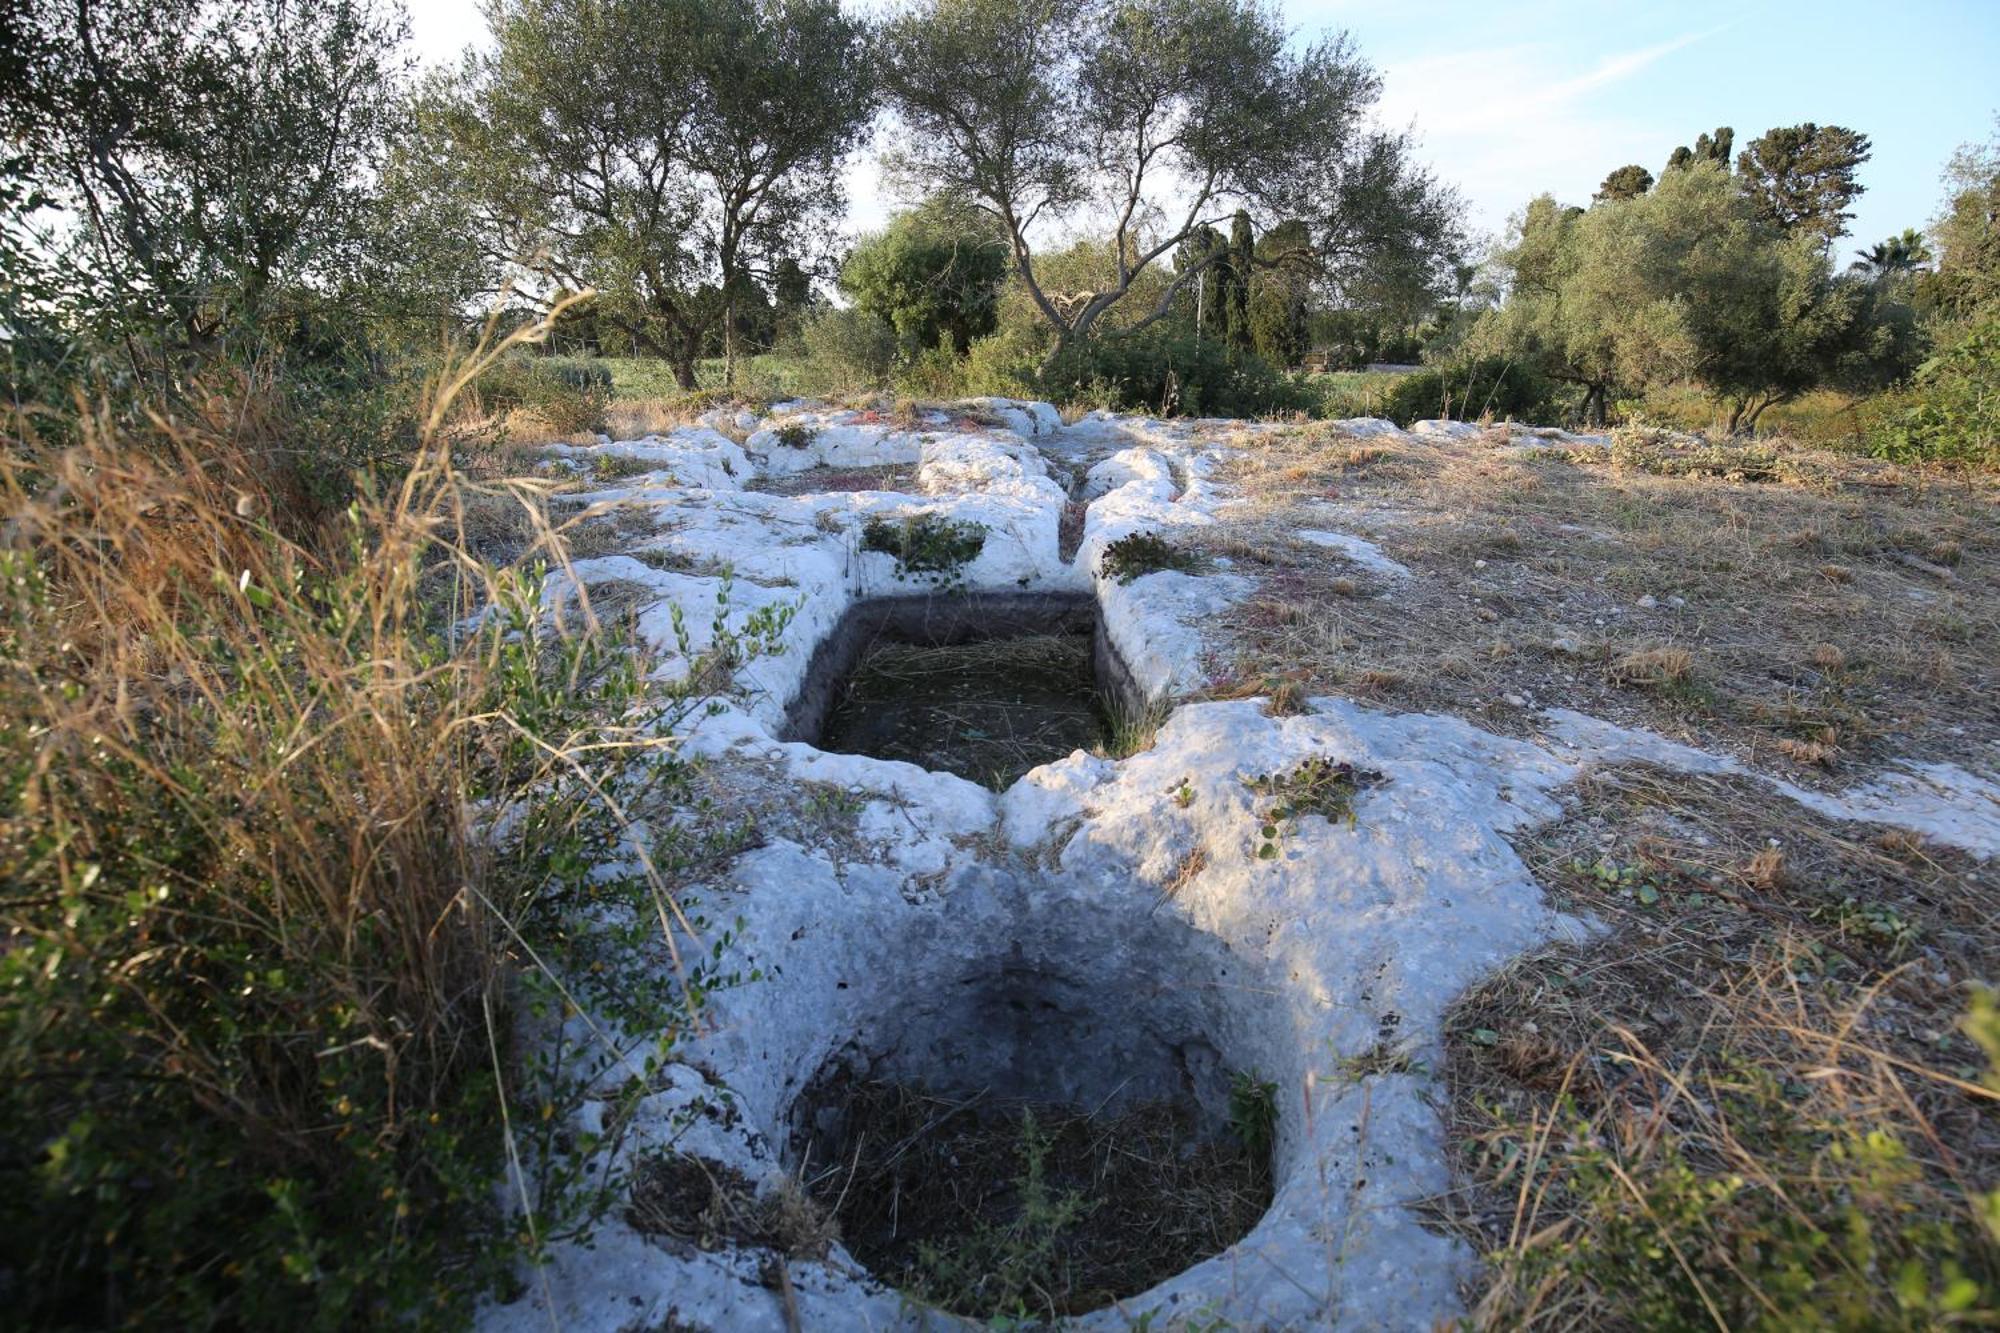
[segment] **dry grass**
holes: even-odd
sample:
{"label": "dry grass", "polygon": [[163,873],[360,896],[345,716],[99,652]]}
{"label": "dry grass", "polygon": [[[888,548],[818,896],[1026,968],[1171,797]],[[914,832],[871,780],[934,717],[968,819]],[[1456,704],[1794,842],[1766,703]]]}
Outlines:
{"label": "dry grass", "polygon": [[1569,817],[1522,845],[1529,866],[1564,906],[1609,922],[1609,936],[1521,959],[1462,999],[1448,1017],[1449,1120],[1460,1188],[1437,1203],[1442,1218],[1490,1256],[1489,1282],[1471,1294],[1477,1327],[1729,1327],[1829,1322],[1848,1327],[1932,1327],[2000,1298],[2000,1250],[1982,1222],[1983,1194],[2000,1184],[2000,1096],[1980,1083],[1983,1057],[1961,1029],[1971,982],[2000,969],[2000,921],[1990,869],[1903,837],[1872,842],[1795,810],[1768,813],[1750,792],[1720,780],[1637,771],[1586,782]]}
{"label": "dry grass", "polygon": [[[229,415],[133,429],[86,418],[71,448],[45,447],[24,424],[0,455],[0,710],[0,882],[4,1117],[27,1146],[0,1157],[8,1205],[0,1217],[21,1318],[181,1325],[285,1322],[301,1306],[334,1323],[395,1322],[397,1310],[460,1310],[550,1223],[533,1150],[509,1129],[515,950],[536,903],[568,882],[543,856],[616,835],[618,805],[598,783],[671,743],[647,732],[635,692],[645,664],[601,641],[587,603],[570,626],[535,624],[535,582],[481,559],[474,529],[562,563],[566,549],[536,480],[473,483],[457,470],[444,425],[452,397],[506,342],[448,361],[428,403],[423,447],[400,476],[324,527],[286,492],[281,450],[244,434],[245,405],[217,399]],[[502,1227],[490,1206],[504,1142],[512,1147],[525,1215]],[[524,848],[477,825],[481,807],[516,808],[537,844]],[[663,926],[676,912],[663,881],[652,878]],[[476,607],[494,613],[478,630],[463,628]]]}
{"label": "dry grass", "polygon": [[1057,1321],[1136,1294],[1230,1245],[1253,1227],[1271,1201],[1270,1168],[1232,1138],[1203,1136],[1171,1105],[1141,1106],[1116,1114],[941,1097],[905,1085],[869,1082],[847,1090],[842,1102],[848,1128],[841,1142],[814,1145],[806,1186],[812,1197],[835,1216],[846,1246],[875,1275],[955,1314]]}
{"label": "dry grass", "polygon": [[[1398,705],[1481,716],[1488,725],[1520,727],[1511,703],[1567,706],[1790,770],[1803,779],[1832,770],[1847,778],[1886,758],[1914,755],[1988,763],[1983,738],[2000,732],[2000,497],[1992,480],[1943,481],[1875,462],[1771,447],[1779,481],[1756,483],[1619,468],[1601,453],[1531,455],[1487,443],[1347,442],[1316,428],[1256,442],[1233,460],[1228,476],[1252,502],[1202,534],[1204,550],[1229,557],[1259,585],[1228,622],[1227,677],[1243,681],[1302,670],[1313,692],[1394,697]],[[1415,576],[1389,579],[1290,536],[1297,528],[1324,527],[1370,538]]]}

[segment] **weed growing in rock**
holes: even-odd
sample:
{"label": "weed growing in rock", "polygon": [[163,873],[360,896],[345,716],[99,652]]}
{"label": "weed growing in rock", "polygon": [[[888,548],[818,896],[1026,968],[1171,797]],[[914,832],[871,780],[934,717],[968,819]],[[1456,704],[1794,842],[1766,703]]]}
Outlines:
{"label": "weed growing in rock", "polygon": [[1198,572],[1205,564],[1200,554],[1174,546],[1156,533],[1138,531],[1107,544],[1100,558],[1098,574],[1124,584],[1147,574],[1168,570],[1190,573]]}
{"label": "weed growing in rock", "polygon": [[1274,1144],[1278,1114],[1277,1084],[1259,1079],[1253,1071],[1238,1071],[1232,1081],[1229,1103],[1231,1129],[1246,1151],[1255,1158],[1267,1159]]}
{"label": "weed growing in rock", "polygon": [[816,431],[803,423],[793,422],[774,427],[773,434],[778,443],[785,447],[802,450],[810,447],[817,435]]}
{"label": "weed growing in rock", "polygon": [[[619,453],[597,453],[590,456],[593,476],[600,480],[612,480],[625,479],[661,470],[657,461],[629,454]],[[662,485],[678,485],[670,473],[662,476]]]}
{"label": "weed growing in rock", "polygon": [[863,527],[862,549],[896,557],[898,578],[911,579],[923,578],[947,587],[962,580],[964,567],[980,555],[988,529],[976,522],[949,519],[942,515],[928,512],[903,517],[899,522],[872,516]]}
{"label": "weed growing in rock", "polygon": [[1387,781],[1385,774],[1317,756],[1280,775],[1263,774],[1244,780],[1249,788],[1270,800],[1258,815],[1259,825],[1255,856],[1259,859],[1274,859],[1278,854],[1277,842],[1302,815],[1318,814],[1332,823],[1354,823],[1352,800],[1360,791]]}

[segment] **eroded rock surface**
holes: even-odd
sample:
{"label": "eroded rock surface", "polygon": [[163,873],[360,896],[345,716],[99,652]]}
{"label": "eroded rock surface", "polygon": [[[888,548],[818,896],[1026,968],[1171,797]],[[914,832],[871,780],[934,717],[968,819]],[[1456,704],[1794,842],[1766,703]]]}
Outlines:
{"label": "eroded rock surface", "polygon": [[[628,1055],[598,1077],[605,1094],[635,1077],[653,1089],[617,1150],[628,1162],[670,1148],[724,1164],[768,1192],[785,1177],[796,1099],[831,1062],[944,1085],[1071,1101],[1184,1093],[1213,1111],[1223,1071],[1249,1071],[1279,1087],[1274,1204],[1248,1237],[1155,1288],[1079,1319],[1077,1327],[1173,1326],[1426,1328],[1457,1313],[1472,1253],[1421,1220],[1415,1204],[1449,1186],[1432,1084],[1445,1008],[1468,984],[1526,950],[1594,928],[1552,910],[1507,835],[1562,816],[1561,789],[1594,766],[1640,762],[1694,771],[1747,772],[1738,762],[1574,713],[1547,712],[1532,738],[1500,736],[1458,717],[1388,711],[1324,697],[1277,717],[1264,698],[1199,699],[1216,672],[1212,623],[1249,585],[1227,569],[1149,572],[1121,583],[1096,574],[1106,546],[1132,533],[1200,530],[1236,502],[1218,464],[1277,426],[1093,416],[1064,427],[1048,405],[985,400],[907,418],[783,403],[736,442],[708,426],[563,453],[582,465],[612,455],[644,470],[577,498],[630,509],[628,552],[577,563],[577,578],[638,587],[637,623],[675,673],[710,646],[719,597],[731,625],[766,607],[795,608],[781,650],[743,666],[735,693],[686,740],[745,812],[763,815],[764,843],[685,889],[711,921],[740,921],[723,964],[765,977],[714,996],[708,1030],[663,1071],[645,1068],[646,1033],[613,1033]],[[858,599],[931,590],[1092,592],[1109,642],[1144,693],[1175,708],[1149,745],[1122,761],[1079,751],[996,793],[951,775],[779,740],[818,643]],[[789,1297],[773,1288],[768,1248],[663,1243],[612,1215],[589,1247],[561,1244],[518,1301],[484,1312],[487,1329],[787,1328],[848,1329],[950,1324],[876,1282],[841,1251],[786,1262]],[[1932,764],[1834,796],[1769,778],[1772,799],[1915,830],[1983,856],[2000,850],[2000,804],[1992,779]],[[949,572],[914,572],[866,542],[867,527],[927,515],[984,530],[977,555]],[[912,491],[746,491],[755,477],[887,465],[915,467]],[[1295,537],[1396,581],[1417,577],[1366,539],[1338,531],[1332,505]],[[1369,776],[1336,805],[1286,810],[1287,777],[1316,762]],[[1065,559],[1058,530],[1079,473],[1084,535]],[[1385,421],[1339,424],[1354,441],[1403,436]],[[804,790],[835,794],[830,815],[798,817]],[[1595,441],[1540,432],[1520,443],[1587,448]],[[578,1015],[571,1035],[591,1047],[606,1025]],[[1468,429],[1429,424],[1416,434],[1454,440]],[[559,576],[546,591],[552,605],[575,593]],[[1047,1016],[1024,1030],[1021,1005]]]}

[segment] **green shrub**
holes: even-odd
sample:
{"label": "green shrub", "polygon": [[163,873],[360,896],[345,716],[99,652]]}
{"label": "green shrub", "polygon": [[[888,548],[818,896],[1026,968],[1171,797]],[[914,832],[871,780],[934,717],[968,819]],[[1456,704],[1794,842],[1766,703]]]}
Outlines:
{"label": "green shrub", "polygon": [[963,392],[968,396],[1033,397],[1042,391],[1034,374],[1039,353],[1034,337],[1024,329],[1004,328],[990,336],[973,341],[961,370]]}
{"label": "green shrub", "polygon": [[802,450],[810,447],[817,433],[810,427],[800,422],[791,422],[776,427],[772,433],[781,446]]}
{"label": "green shrub", "polygon": [[1250,417],[1300,410],[1309,399],[1292,378],[1255,355],[1233,349],[1216,336],[1197,339],[1192,331],[1162,322],[1139,332],[1106,334],[1069,349],[1040,381],[1044,395],[1058,402],[1083,401],[1095,406],[1150,412],[1163,416],[1184,415]]}
{"label": "green shrub", "polygon": [[[684,989],[590,966],[640,950],[610,929],[575,928],[571,907],[645,900],[681,857],[708,853],[707,832],[653,844],[646,878],[601,883],[590,872],[625,833],[599,788],[645,782],[671,801],[685,777],[659,740],[704,702],[697,691],[649,685],[645,657],[619,635],[553,626],[541,607],[538,571],[499,572],[471,557],[453,525],[467,493],[441,446],[425,445],[397,486],[363,491],[345,528],[314,547],[280,534],[267,464],[235,433],[135,439],[87,421],[77,448],[56,454],[22,438],[0,447],[0,521],[17,539],[0,557],[0,1118],[0,1232],[11,1318],[39,1327],[451,1327],[541,1244],[582,1230],[616,1184],[601,1173],[602,1136],[570,1134],[568,1112],[617,1055],[515,1039],[515,1016],[562,1012],[553,981],[514,962],[522,942],[565,972],[571,995],[668,1046],[716,978],[694,967]],[[521,1171],[502,1203],[508,1117]],[[499,808],[511,812],[504,829],[476,822]]]}
{"label": "green shrub", "polygon": [[1106,544],[1100,558],[1098,574],[1124,585],[1146,574],[1163,571],[1198,572],[1206,563],[1199,554],[1175,546],[1155,532],[1135,532]]}
{"label": "green shrub", "polygon": [[1487,416],[1547,425],[1561,418],[1556,386],[1527,365],[1503,358],[1488,358],[1435,367],[1409,374],[1398,380],[1383,402],[1381,414],[1405,428],[1417,421],[1435,419],[1475,421]]}
{"label": "green shrub", "polygon": [[808,356],[807,374],[819,390],[826,392],[846,392],[883,387],[894,369],[897,352],[896,333],[885,321],[857,310],[829,308],[818,312],[802,327],[801,336]]}
{"label": "green shrub", "polygon": [[898,395],[923,400],[942,400],[966,396],[964,364],[953,349],[948,337],[936,345],[921,350],[895,377],[895,387]]}
{"label": "green shrub", "polygon": [[1938,463],[1977,469],[2000,469],[2000,318],[1989,317],[1952,338],[1920,369],[1911,388],[1888,397],[1875,408],[1867,438],[1869,450],[1877,456],[1904,463]]}
{"label": "green shrub", "polygon": [[955,520],[933,513],[919,513],[893,521],[879,517],[870,518],[863,528],[862,549],[896,557],[898,578],[927,578],[935,583],[952,583],[962,576],[963,567],[978,557],[982,549],[987,528],[975,522]]}
{"label": "green shrub", "polygon": [[605,413],[612,399],[612,383],[609,370],[522,354],[502,358],[480,376],[475,387],[479,403],[492,414],[520,412],[538,419],[556,436],[592,435],[604,429]]}
{"label": "green shrub", "polygon": [[608,401],[616,395],[612,370],[601,361],[594,358],[545,357],[540,362],[556,380],[576,392],[599,394]]}

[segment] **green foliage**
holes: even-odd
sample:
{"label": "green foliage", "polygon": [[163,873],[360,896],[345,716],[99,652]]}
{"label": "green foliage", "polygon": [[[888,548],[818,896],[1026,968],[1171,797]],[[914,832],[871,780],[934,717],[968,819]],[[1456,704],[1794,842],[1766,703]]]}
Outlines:
{"label": "green foliage", "polygon": [[1722,166],[1699,162],[1667,173],[1648,194],[1567,211],[1545,196],[1531,203],[1499,261],[1508,279],[1509,299],[1474,328],[1469,345],[1480,354],[1510,356],[1532,364],[1546,377],[1584,388],[1584,416],[1600,424],[1614,386],[1640,387],[1691,377],[1729,404],[1729,430],[1754,426],[1764,411],[1825,383],[1878,381],[1894,376],[1910,347],[1891,304],[1863,284],[1833,278],[1823,244],[1806,228],[1791,236],[1763,217]]}
{"label": "green foliage", "polygon": [[67,265],[78,319],[109,346],[140,357],[133,371],[150,371],[153,354],[177,360],[231,349],[250,361],[261,324],[296,294],[354,288],[368,267],[370,180],[395,121],[409,57],[401,48],[408,25],[400,11],[359,0],[255,0],[217,7],[192,0],[112,0],[87,6],[35,5],[30,9],[37,42],[20,72],[26,116],[8,128],[52,206],[54,250]]}
{"label": "green foliage", "polygon": [[966,396],[1032,397],[1041,390],[1035,372],[1040,350],[1031,331],[1016,326],[1004,328],[992,335],[975,341],[960,369],[960,387]]}
{"label": "green foliage", "polygon": [[1651,172],[1636,164],[1630,164],[1613,170],[1606,176],[1594,198],[1596,202],[1626,200],[1642,195],[1652,188],[1655,179]]}
{"label": "green foliage", "polygon": [[638,349],[669,361],[683,389],[695,387],[697,361],[716,335],[732,360],[746,318],[766,315],[752,274],[773,272],[844,203],[838,165],[861,132],[872,106],[861,24],[830,0],[764,6],[752,0],[625,0],[607,5],[578,0],[505,0],[490,10],[494,47],[468,55],[465,68],[433,75],[416,107],[420,135],[401,160],[405,194],[437,199],[467,219],[467,244],[502,258],[496,278],[528,278],[524,290],[597,290],[594,318]]}
{"label": "green foliage", "polygon": [[1041,1296],[1040,1281],[1057,1265],[1065,1235],[1091,1212],[1080,1191],[1055,1191],[1045,1178],[1050,1139],[1037,1125],[1032,1109],[1022,1113],[1018,1205],[1003,1222],[983,1218],[949,1246],[926,1242],[919,1245],[917,1293],[921,1299],[947,1310],[987,1310],[995,1320],[1030,1319],[1037,1312],[1030,1299]]}
{"label": "green foliage", "polygon": [[1536,1190],[1561,1203],[1571,1222],[1541,1244],[1508,1250],[1502,1259],[1506,1282],[1528,1289],[1547,1283],[1635,1327],[1680,1329],[1825,1327],[1917,1330],[1955,1324],[1996,1299],[1977,1239],[1922,1206],[1922,1168],[1894,1132],[1843,1121],[1817,1123],[1787,1080],[1747,1060],[1714,1082],[1718,1117],[1758,1153],[1761,1176],[1713,1167],[1705,1151],[1662,1122],[1644,1136],[1603,1133],[1572,1107],[1548,1140],[1562,1147],[1537,1170]]}
{"label": "green foliage", "polygon": [[1387,393],[1378,414],[1406,427],[1418,420],[1441,419],[1472,421],[1487,417],[1545,424],[1563,415],[1556,398],[1556,387],[1530,363],[1497,357],[1485,357],[1426,369],[1402,376]]}
{"label": "green foliage", "polygon": [[480,376],[473,386],[483,407],[497,413],[519,411],[535,416],[557,437],[601,432],[612,395],[611,373],[602,366],[524,355],[505,357]]}
{"label": "green foliage", "polygon": [[809,363],[809,372],[822,391],[841,392],[881,387],[893,370],[898,350],[894,329],[877,317],[855,309],[826,308],[808,319],[801,332]]}
{"label": "green foliage", "polygon": [[1705,133],[1699,134],[1692,150],[1685,146],[1677,147],[1670,155],[1666,170],[1670,172],[1701,164],[1717,165],[1725,174],[1730,168],[1734,134],[1733,128],[1725,126],[1716,128],[1713,134]]}
{"label": "green foliage", "polygon": [[1921,367],[1910,390],[1888,397],[1877,409],[1867,440],[1870,450],[1878,456],[1905,463],[1935,463],[1989,470],[2000,467],[2000,314],[1965,327]]}
{"label": "green foliage", "polygon": [[796,449],[809,448],[817,433],[810,427],[800,422],[792,422],[777,426],[772,433],[781,446]]}
{"label": "green foliage", "polygon": [[1950,320],[1963,320],[2000,311],[2000,133],[1986,144],[1962,146],[1953,156],[1946,172],[1948,195],[1944,209],[1931,225],[1937,253],[1936,271],[1923,285],[1926,300]]}
{"label": "green foliage", "polygon": [[1219,337],[1200,338],[1189,328],[1164,321],[1132,334],[1111,334],[1075,343],[1045,366],[1040,379],[1044,393],[1057,401],[1084,400],[1101,407],[1143,410],[1162,415],[1257,416],[1297,409],[1306,400],[1296,383],[1256,355],[1236,351]]}
{"label": "green foliage", "polygon": [[[1409,139],[1370,128],[1367,115],[1380,84],[1343,35],[1309,45],[1293,42],[1274,12],[1247,0],[1093,0],[1027,7],[998,0],[921,0],[886,22],[881,45],[885,81],[906,136],[892,164],[906,176],[982,206],[1003,223],[1012,252],[1022,257],[1025,294],[1050,336],[1048,369],[1119,309],[1145,304],[1138,287],[1166,255],[1186,257],[1217,203],[1228,199],[1242,209],[1240,258],[1247,258],[1253,230],[1296,219],[1312,238],[1308,253],[1319,276],[1340,283],[1393,271],[1427,285],[1440,280],[1461,247],[1455,199],[1412,163]],[[1043,274],[1030,226],[1069,216],[1113,182],[1121,200],[1108,248],[1117,261],[1107,281],[1089,287],[1056,285]],[[1214,314],[1239,347],[1247,346],[1247,274]],[[1183,263],[1177,278],[1185,287],[1218,266]]]}
{"label": "green foliage", "polygon": [[1306,760],[1283,774],[1262,774],[1245,779],[1245,786],[1267,799],[1267,804],[1258,814],[1259,835],[1255,854],[1259,860],[1275,859],[1278,854],[1277,840],[1302,816],[1314,814],[1336,823],[1354,823],[1353,800],[1360,792],[1388,780],[1382,773],[1321,757]]}
{"label": "green foliage", "polygon": [[[0,459],[0,497],[25,540],[0,573],[0,918],[0,1112],[9,1128],[0,1217],[17,1316],[41,1326],[455,1326],[525,1252],[586,1229],[609,1187],[599,1155],[615,1132],[573,1134],[566,1118],[587,1085],[629,1053],[537,1043],[518,1065],[509,1021],[519,1012],[554,1020],[568,1000],[532,973],[509,985],[514,941],[540,941],[545,959],[631,948],[613,927],[555,921],[572,904],[626,902],[628,919],[648,921],[657,879],[605,882],[594,870],[626,835],[603,790],[674,792],[684,771],[658,741],[705,703],[699,687],[653,687],[643,654],[615,633],[561,632],[540,608],[541,571],[485,568],[448,539],[459,485],[436,452],[384,497],[365,492],[330,550],[306,551],[259,518],[270,498],[254,462],[216,438],[141,446],[88,425],[79,452],[55,456],[13,443]],[[664,1052],[720,977],[699,965],[660,993],[582,974],[582,993]],[[711,847],[699,824],[652,844],[652,875]],[[522,1168],[512,1218],[493,1194],[509,1133]],[[421,594],[441,561],[460,593]],[[510,810],[504,826],[474,826],[480,810]],[[589,751],[590,774],[567,762],[573,746]]]}
{"label": "green foliage", "polygon": [[1311,349],[1310,303],[1311,293],[1311,267],[1295,258],[1310,244],[1304,225],[1289,221],[1259,237],[1254,251],[1260,263],[1251,273],[1245,315],[1249,348],[1274,366],[1291,367],[1301,364]]}
{"label": "green foliage", "polygon": [[1134,532],[1108,543],[1101,554],[1098,571],[1100,577],[1110,578],[1121,584],[1129,583],[1142,576],[1160,571],[1199,572],[1206,563],[1197,553],[1179,548],[1155,532]]}
{"label": "green foliage", "polygon": [[1825,246],[1843,233],[1852,215],[1847,206],[1864,191],[1855,174],[1873,153],[1868,137],[1846,128],[1809,123],[1772,129],[1752,142],[1736,159],[1740,186],[1760,218],[1788,235],[1808,235]]}
{"label": "green foliage", "polygon": [[1777,455],[1769,448],[1757,445],[1711,444],[1704,441],[1676,439],[1662,431],[1639,427],[1622,427],[1613,432],[1610,455],[1613,465],[1660,476],[1699,477],[1742,482],[1769,482],[1781,479],[1781,468]]}
{"label": "green foliage", "polygon": [[863,527],[862,550],[892,555],[897,561],[897,577],[906,579],[923,578],[936,583],[949,585],[963,577],[963,568],[978,556],[984,545],[986,527],[975,522],[950,519],[940,514],[923,512],[892,521],[881,517],[871,517]]}
{"label": "green foliage", "polygon": [[840,283],[859,309],[893,326],[908,354],[945,346],[963,356],[975,339],[991,333],[996,325],[999,287],[1009,265],[1006,242],[987,221],[973,214],[936,203],[897,215],[884,230],[862,238],[842,269]]}
{"label": "green foliage", "polygon": [[1238,1071],[1233,1075],[1229,1099],[1229,1114],[1232,1131],[1250,1156],[1257,1161],[1266,1161],[1275,1143],[1278,1117],[1277,1084],[1260,1079],[1253,1071]]}
{"label": "green foliage", "polygon": [[1850,269],[1875,280],[1913,272],[1930,263],[1933,257],[1923,233],[1914,228],[1906,228],[1903,232],[1876,243],[1866,250],[1855,252],[1857,257]]}

